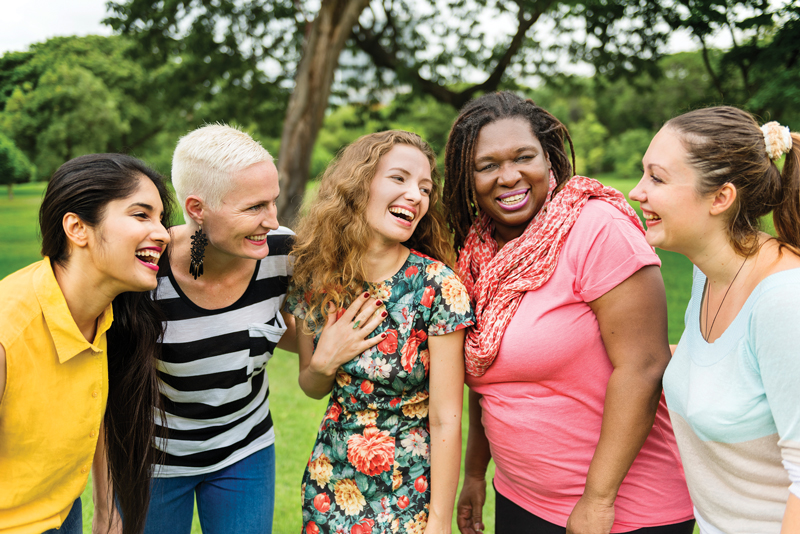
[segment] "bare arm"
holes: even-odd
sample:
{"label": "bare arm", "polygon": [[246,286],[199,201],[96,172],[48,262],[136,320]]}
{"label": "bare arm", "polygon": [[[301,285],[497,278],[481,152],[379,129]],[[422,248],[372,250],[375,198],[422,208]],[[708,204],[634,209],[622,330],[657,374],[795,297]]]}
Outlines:
{"label": "bare arm", "polygon": [[287,328],[277,345],[278,348],[294,353],[298,353],[298,345],[295,316],[286,312],[280,311]]}
{"label": "bare arm", "polygon": [[[667,311],[663,282],[658,267],[647,265],[612,290],[589,304],[596,315],[605,347],[614,368],[607,387],[600,438],[588,471],[584,493],[571,513],[566,531],[571,534],[608,533],[614,521],[614,503],[619,487],[652,428],[661,393],[661,380],[671,355],[667,339]],[[632,320],[640,317],[646,317],[647,321]]]}
{"label": "bare arm", "polygon": [[107,456],[105,441],[104,421],[101,421],[100,430],[92,467],[94,513],[92,524],[92,534],[99,534],[105,533],[118,534],[122,533],[122,522],[116,507],[112,501],[111,481],[109,479]]}
{"label": "bare arm", "polygon": [[459,498],[457,508],[457,524],[462,534],[474,534],[478,532],[482,532],[485,526],[482,520],[482,511],[486,498],[486,472],[491,456],[490,446],[482,424],[482,409],[480,405],[481,396],[471,389],[468,394],[469,404],[469,426],[465,462],[465,478]]}
{"label": "bare arm", "polygon": [[790,494],[784,514],[781,529],[781,534],[797,534],[800,530],[800,500],[795,494]]}
{"label": "bare arm", "polygon": [[426,534],[451,532],[453,508],[458,486],[461,456],[461,421],[464,381],[464,363],[463,350],[465,329],[440,336],[432,336],[427,339],[430,352],[429,397],[429,414],[431,449],[431,498],[429,518]]}
{"label": "bare arm", "polygon": [[378,344],[386,334],[365,339],[384,319],[386,314],[381,302],[371,298],[367,294],[359,296],[338,320],[335,313],[330,313],[316,348],[313,343],[314,334],[309,332],[301,332],[298,340],[300,372],[298,381],[302,390],[311,398],[320,399],[327,395],[331,390],[336,373],[340,366],[366,350]]}

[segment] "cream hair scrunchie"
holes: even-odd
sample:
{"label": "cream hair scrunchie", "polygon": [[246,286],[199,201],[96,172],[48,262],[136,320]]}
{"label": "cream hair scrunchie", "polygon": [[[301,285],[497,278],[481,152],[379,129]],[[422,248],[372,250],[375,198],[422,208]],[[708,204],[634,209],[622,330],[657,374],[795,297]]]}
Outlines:
{"label": "cream hair scrunchie", "polygon": [[772,121],[761,126],[766,146],[766,151],[771,160],[777,160],[785,153],[789,152],[792,146],[792,139],[790,131],[788,127],[782,126],[776,121]]}

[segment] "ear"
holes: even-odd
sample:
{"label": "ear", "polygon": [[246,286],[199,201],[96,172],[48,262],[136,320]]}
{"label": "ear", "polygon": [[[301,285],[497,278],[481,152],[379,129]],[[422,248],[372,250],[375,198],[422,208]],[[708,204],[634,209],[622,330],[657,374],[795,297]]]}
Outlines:
{"label": "ear", "polygon": [[71,246],[76,246],[81,248],[86,247],[89,241],[89,228],[83,220],[74,213],[70,212],[65,214],[62,220],[62,226],[69,242]]}
{"label": "ear", "polygon": [[205,207],[204,202],[201,198],[194,195],[189,195],[184,202],[185,210],[188,214],[198,225],[202,225],[203,223]]}
{"label": "ear", "polygon": [[718,215],[723,213],[731,207],[737,198],[737,191],[735,186],[730,183],[726,183],[718,189],[716,193],[714,193],[709,212],[712,215]]}

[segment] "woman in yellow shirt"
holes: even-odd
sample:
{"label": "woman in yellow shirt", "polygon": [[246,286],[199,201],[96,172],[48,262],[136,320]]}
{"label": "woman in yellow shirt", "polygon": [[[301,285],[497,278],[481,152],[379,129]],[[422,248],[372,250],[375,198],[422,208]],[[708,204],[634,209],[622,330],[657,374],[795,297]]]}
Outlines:
{"label": "woman in yellow shirt", "polygon": [[[157,261],[170,239],[162,221],[169,220],[172,201],[161,177],[135,158],[117,154],[97,154],[76,158],[59,167],[49,183],[39,212],[43,260],[16,272],[0,282],[0,474],[0,533],[42,533],[58,527],[60,533],[82,532],[80,498],[90,471],[108,470],[113,488],[95,486],[94,498],[118,502],[125,520],[124,533],[141,532],[149,499],[149,467],[152,463],[153,409],[159,405],[154,360],[157,340],[162,331],[160,318],[144,292],[156,288]],[[105,531],[110,525],[107,517],[95,517],[95,526]]]}

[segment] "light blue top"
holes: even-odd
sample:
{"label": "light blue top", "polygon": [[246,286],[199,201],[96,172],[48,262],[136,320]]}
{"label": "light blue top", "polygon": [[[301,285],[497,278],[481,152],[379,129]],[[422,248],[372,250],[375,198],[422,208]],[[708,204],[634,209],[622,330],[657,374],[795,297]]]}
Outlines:
{"label": "light blue top", "polygon": [[800,269],[787,270],[770,275],[757,285],[734,320],[717,340],[707,344],[700,332],[700,311],[706,278],[696,267],[693,274],[692,296],[685,315],[685,331],[664,376],[664,388],[692,499],[703,521],[723,532],[778,532],[790,490],[800,497],[800,368]]}

